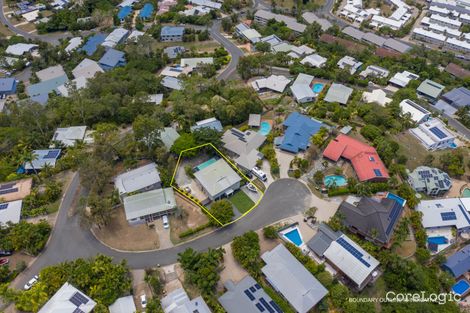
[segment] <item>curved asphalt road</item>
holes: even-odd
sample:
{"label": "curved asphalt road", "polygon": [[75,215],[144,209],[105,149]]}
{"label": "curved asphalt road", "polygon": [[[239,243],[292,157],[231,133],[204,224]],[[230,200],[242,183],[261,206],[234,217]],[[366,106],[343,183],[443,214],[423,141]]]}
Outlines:
{"label": "curved asphalt road", "polygon": [[113,257],[115,261],[126,260],[131,268],[144,268],[153,266],[157,264],[166,265],[176,262],[178,253],[190,247],[201,252],[211,247],[218,247],[230,242],[233,238],[250,230],[256,230],[280,220],[304,211],[310,206],[311,192],[305,185],[295,179],[281,179],[272,183],[267,190],[259,206],[241,220],[207,235],[186,243],[168,249],[145,252],[120,252],[109,248],[98,241],[89,230],[79,226],[79,216],[69,216],[69,210],[76,195],[79,185],[79,176],[75,174],[70,185],[66,191],[60,207],[56,223],[46,248],[33,264],[16,279],[13,286],[20,289],[31,277],[39,272],[43,267],[56,264],[66,260],[92,257],[98,254],[103,254]]}
{"label": "curved asphalt road", "polygon": [[226,80],[230,78],[236,71],[237,66],[240,58],[244,55],[243,51],[240,49],[233,43],[222,35],[220,31],[221,27],[221,20],[215,20],[212,25],[210,30],[210,34],[212,38],[220,43],[228,51],[231,56],[230,62],[223,72],[220,73],[217,78],[219,80]]}

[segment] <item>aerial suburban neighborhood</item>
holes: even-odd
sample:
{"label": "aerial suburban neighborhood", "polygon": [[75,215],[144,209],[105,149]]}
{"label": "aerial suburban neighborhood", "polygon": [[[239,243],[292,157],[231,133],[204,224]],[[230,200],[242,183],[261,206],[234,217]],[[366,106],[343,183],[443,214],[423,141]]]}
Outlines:
{"label": "aerial suburban neighborhood", "polygon": [[470,312],[470,0],[0,0],[0,312],[79,313],[362,313],[378,312],[435,313]]}

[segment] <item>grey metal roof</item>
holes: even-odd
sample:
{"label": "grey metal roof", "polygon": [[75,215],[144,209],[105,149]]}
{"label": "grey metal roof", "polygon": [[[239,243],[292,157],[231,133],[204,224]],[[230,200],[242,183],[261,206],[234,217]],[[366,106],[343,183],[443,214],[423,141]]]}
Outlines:
{"label": "grey metal roof", "polygon": [[180,136],[176,130],[174,128],[170,127],[165,127],[160,133],[160,138],[164,144],[167,149],[169,150],[174,143]]}
{"label": "grey metal roof", "polygon": [[434,99],[437,99],[443,90],[446,87],[433,81],[428,79],[424,80],[417,89],[417,92],[421,93]]}
{"label": "grey metal roof", "polygon": [[[376,231],[377,233],[374,239],[379,242],[384,244],[388,243],[394,232],[386,232],[391,223],[397,224],[398,218],[393,220],[389,218],[396,201],[388,198],[384,198],[379,201],[378,199],[363,197],[356,203],[354,197],[349,197],[347,200],[342,202],[338,210],[344,217],[343,222],[346,226],[354,228],[366,236],[371,237],[373,231]],[[392,225],[392,230],[394,226]]]}
{"label": "grey metal roof", "polygon": [[365,33],[362,39],[365,41],[369,42],[378,46],[383,46],[386,41],[387,40],[382,37],[370,32],[369,33]]}
{"label": "grey metal roof", "polygon": [[444,94],[442,97],[444,100],[453,106],[457,108],[468,106],[470,106],[470,90],[464,87],[460,87],[452,90]]}
{"label": "grey metal roof", "polygon": [[22,200],[15,200],[17,201],[6,202],[0,203],[0,205],[5,206],[7,207],[3,209],[0,209],[0,225],[4,224],[5,225],[9,222],[13,223],[17,223],[20,221],[22,205]]}
{"label": "grey metal roof", "polygon": [[182,46],[171,46],[173,47],[168,47],[163,50],[163,51],[170,59],[174,59],[175,58],[180,54],[184,53],[186,49]]}
{"label": "grey metal roof", "polygon": [[280,244],[272,250],[264,253],[261,257],[266,264],[262,269],[263,273],[274,288],[281,293],[286,300],[293,306],[298,313],[306,313],[318,303],[321,299],[327,295],[328,291],[282,244]]}
{"label": "grey metal roof", "polygon": [[267,20],[274,19],[279,22],[284,22],[288,28],[296,32],[297,32],[301,33],[305,31],[306,27],[306,25],[296,22],[298,21],[294,18],[289,16],[278,14],[273,13],[269,11],[263,10],[259,10],[255,13],[255,17],[256,17]]}
{"label": "grey metal roof", "polygon": [[318,228],[317,234],[310,240],[307,242],[307,246],[318,256],[323,257],[324,252],[328,249],[332,242],[334,241],[342,235],[342,232],[338,231],[333,231],[326,223],[321,223]]}
{"label": "grey metal roof", "polygon": [[261,122],[261,115],[259,114],[250,114],[249,117],[248,125],[250,126],[259,127]]}
{"label": "grey metal roof", "polygon": [[[228,313],[260,313],[260,311],[256,305],[259,305],[261,298],[269,304],[272,300],[260,286],[251,276],[246,276],[236,284],[233,281],[229,280],[225,282],[225,287],[227,290],[218,300]],[[247,289],[253,300],[249,298],[247,294],[246,295]]]}
{"label": "grey metal roof", "polygon": [[345,34],[348,35],[353,38],[358,40],[362,40],[363,36],[364,38],[365,33],[354,27],[350,26],[346,27],[341,31]]}
{"label": "grey metal roof", "polygon": [[231,129],[226,131],[222,137],[222,141],[224,144],[224,148],[234,153],[239,156],[234,159],[236,163],[246,169],[250,169],[256,166],[256,161],[261,158],[262,154],[257,150],[265,141],[267,137],[255,131],[249,130],[242,132],[235,128]]}
{"label": "grey metal roof", "polygon": [[179,288],[166,295],[161,301],[161,305],[165,313],[192,313],[196,312],[201,313],[212,313],[208,307],[202,297],[198,297],[191,300],[183,288]]}
{"label": "grey metal roof", "polygon": [[317,22],[321,27],[323,31],[325,31],[332,27],[332,23],[327,20],[328,19],[320,18],[312,12],[306,12],[302,14],[302,16],[307,23],[312,24],[313,22]]}
{"label": "grey metal roof", "polygon": [[210,118],[196,122],[196,125],[190,127],[191,131],[192,132],[204,128],[209,128],[219,131],[217,132],[221,132],[223,129],[221,122],[214,117],[212,118]]}
{"label": "grey metal roof", "polygon": [[37,77],[38,77],[40,81],[45,81],[66,75],[66,74],[62,66],[63,65],[55,65],[57,66],[52,66],[39,71],[35,73]]}
{"label": "grey metal roof", "polygon": [[24,164],[24,168],[27,170],[33,170],[33,166],[36,170],[43,168],[46,164],[52,167],[55,167],[56,162],[60,155],[61,151],[61,149],[44,149],[42,150],[33,150],[32,154],[36,157],[35,158],[32,162],[28,162]]}
{"label": "grey metal roof", "polygon": [[109,306],[109,312],[112,313],[134,313],[136,312],[136,308],[133,297],[131,296],[125,296],[127,297],[122,297],[117,299],[113,304]]}
{"label": "grey metal roof", "polygon": [[114,181],[117,189],[118,189],[120,194],[129,193],[142,189],[157,183],[161,182],[160,176],[155,163],[151,163],[132,170],[130,170],[117,176]]}
{"label": "grey metal roof", "polygon": [[183,89],[183,85],[181,80],[177,78],[168,76],[166,76],[162,79],[161,83],[164,87],[175,90],[181,90]]}
{"label": "grey metal roof", "polygon": [[125,211],[126,219],[129,220],[140,218],[147,215],[159,213],[167,211],[172,209],[176,207],[176,203],[173,190],[171,187],[167,188],[159,189],[148,191],[131,196],[125,197],[123,201]]}
{"label": "grey metal roof", "polygon": [[348,87],[341,84],[333,83],[329,89],[324,99],[324,101],[329,102],[337,102],[341,104],[347,104],[348,101],[353,91],[353,89]]}
{"label": "grey metal roof", "polygon": [[386,47],[401,53],[405,53],[411,50],[411,46],[405,44],[397,40],[392,38],[388,38],[384,43],[383,45]]}
{"label": "grey metal roof", "polygon": [[448,174],[444,172],[439,169],[425,166],[418,166],[414,171],[410,173],[408,177],[408,181],[413,189],[418,190],[425,189],[429,192],[434,189],[445,191],[449,190],[452,186],[452,182]]}
{"label": "grey metal roof", "polygon": [[[82,313],[89,313],[96,306],[96,302],[67,282],[62,285],[62,286],[49,300],[39,311],[38,313],[49,313],[53,312],[68,313],[76,313],[78,308]],[[77,305],[78,301],[74,303],[69,300],[77,293],[79,294],[80,298],[82,297],[88,301],[85,303],[80,302],[80,305]]]}
{"label": "grey metal roof", "polygon": [[202,169],[201,169],[194,174],[196,178],[199,182],[204,188],[211,196],[215,196],[229,188],[241,180],[240,176],[231,168],[224,159],[218,159],[217,161]]}

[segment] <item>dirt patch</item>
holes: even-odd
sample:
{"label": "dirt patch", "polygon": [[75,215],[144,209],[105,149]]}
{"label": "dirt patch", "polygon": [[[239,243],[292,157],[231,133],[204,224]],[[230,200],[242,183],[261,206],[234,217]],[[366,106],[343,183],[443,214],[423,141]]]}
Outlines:
{"label": "dirt patch", "polygon": [[109,223],[107,226],[100,229],[96,227],[92,228],[96,237],[107,245],[116,249],[130,251],[138,251],[155,249],[159,248],[159,242],[157,234],[154,228],[151,228],[144,224],[134,226],[130,226],[125,218],[124,209],[120,206],[113,213]]}
{"label": "dirt patch", "polygon": [[227,244],[222,247],[225,251],[223,263],[224,267],[220,274],[220,279],[217,288],[219,291],[223,291],[224,287],[224,282],[230,279],[235,282],[239,281],[249,274],[248,272],[240,266],[238,262],[234,258],[232,253],[231,244]]}
{"label": "dirt patch", "polygon": [[33,260],[34,260],[34,257],[21,253],[15,253],[11,256],[6,257],[9,259],[9,264],[8,264],[11,270],[17,269],[16,268],[17,266],[23,262],[27,265]]}
{"label": "dirt patch", "polygon": [[141,295],[145,294],[148,302],[152,295],[150,288],[146,282],[145,281],[145,270],[133,270],[131,271],[132,279],[132,284],[134,301],[137,309],[143,311],[143,309],[141,306],[141,298],[140,300]]}
{"label": "dirt patch", "polygon": [[[193,229],[197,227],[205,224],[209,222],[209,218],[202,212],[202,209],[192,202],[186,199],[182,196],[175,192],[175,198],[177,206],[181,211],[181,214],[177,214],[170,216],[171,239],[174,244],[178,243],[183,240],[179,238],[179,234],[186,231],[191,228]],[[208,227],[207,231],[211,230]],[[197,234],[199,235],[204,232],[202,232]]]}

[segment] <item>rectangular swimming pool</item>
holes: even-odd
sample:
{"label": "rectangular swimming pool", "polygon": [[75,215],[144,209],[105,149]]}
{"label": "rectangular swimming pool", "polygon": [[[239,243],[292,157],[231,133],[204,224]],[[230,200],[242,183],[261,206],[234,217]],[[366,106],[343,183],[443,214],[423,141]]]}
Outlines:
{"label": "rectangular swimming pool", "polygon": [[200,164],[193,169],[196,171],[198,171],[203,169],[209,166],[217,161],[217,159],[213,158],[210,159]]}
{"label": "rectangular swimming pool", "polygon": [[452,291],[459,295],[463,295],[469,291],[470,287],[470,285],[468,281],[464,279],[462,279],[452,286]]}
{"label": "rectangular swimming pool", "polygon": [[427,239],[428,243],[433,243],[439,245],[447,244],[448,243],[448,239],[446,237],[442,236],[437,236],[435,237],[430,237]]}

